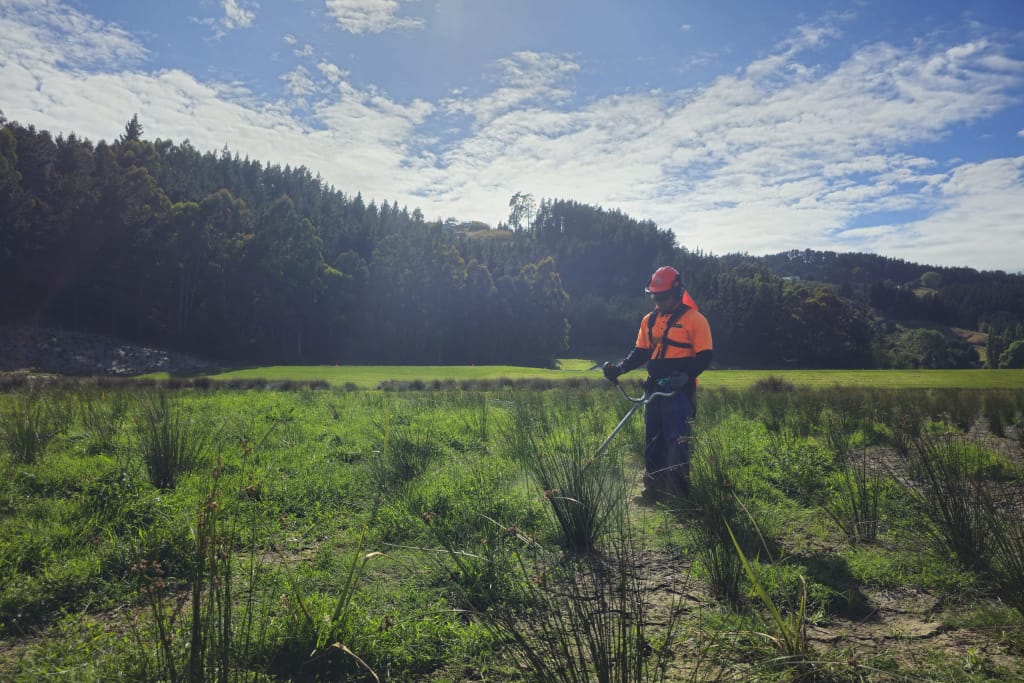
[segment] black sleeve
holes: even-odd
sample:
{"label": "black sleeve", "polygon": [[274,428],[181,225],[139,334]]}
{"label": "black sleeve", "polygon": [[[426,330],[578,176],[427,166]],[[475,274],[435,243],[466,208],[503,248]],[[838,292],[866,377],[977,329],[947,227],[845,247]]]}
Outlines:
{"label": "black sleeve", "polygon": [[698,352],[695,357],[686,359],[683,370],[691,380],[706,370],[710,364],[712,359],[712,350],[708,350]]}
{"label": "black sleeve", "polygon": [[641,366],[649,360],[650,354],[650,349],[642,349],[638,347],[634,347],[632,351],[619,363],[621,369],[623,373],[627,372]]}

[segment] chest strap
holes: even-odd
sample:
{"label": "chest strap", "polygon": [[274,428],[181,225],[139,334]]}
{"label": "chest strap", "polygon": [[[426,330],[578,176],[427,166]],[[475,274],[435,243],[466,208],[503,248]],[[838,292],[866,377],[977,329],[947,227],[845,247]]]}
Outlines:
{"label": "chest strap", "polygon": [[[690,310],[689,306],[683,305],[680,309],[672,312],[667,321],[661,341],[659,343],[660,347],[655,355],[653,347],[652,350],[652,359],[663,359],[667,351],[668,346],[673,346],[679,348],[692,348],[691,343],[679,342],[670,339],[669,334],[671,329],[686,312]],[[648,337],[654,344],[654,339],[653,330],[655,326],[657,318],[660,314],[656,309],[648,318]]]}

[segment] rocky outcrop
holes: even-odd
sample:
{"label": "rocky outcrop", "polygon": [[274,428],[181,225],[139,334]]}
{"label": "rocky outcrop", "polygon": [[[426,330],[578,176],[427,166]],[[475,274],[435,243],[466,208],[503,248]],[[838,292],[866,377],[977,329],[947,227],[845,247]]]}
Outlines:
{"label": "rocky outcrop", "polygon": [[192,374],[214,369],[214,364],[189,355],[142,346],[92,334],[17,326],[7,327],[0,326],[0,372],[27,370],[35,372],[75,375],[131,376],[153,372],[168,372],[174,374]]}

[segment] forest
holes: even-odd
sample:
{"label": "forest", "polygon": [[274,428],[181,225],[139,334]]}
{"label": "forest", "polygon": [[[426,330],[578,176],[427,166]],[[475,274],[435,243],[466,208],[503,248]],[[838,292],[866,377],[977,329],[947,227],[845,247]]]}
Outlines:
{"label": "forest", "polygon": [[[86,331],[192,353],[228,364],[400,363],[549,365],[564,355],[613,358],[630,350],[641,316],[651,307],[642,290],[654,267],[673,264],[712,325],[718,367],[827,368],[1014,366],[1024,360],[1024,275],[921,265],[870,254],[795,251],[766,256],[707,254],[678,243],[673,233],[649,221],[571,200],[512,195],[508,222],[493,226],[459,219],[427,220],[420,210],[336,189],[311,169],[262,163],[229,151],[199,151],[187,141],[148,140],[136,115],[116,140],[92,142],[72,134],[57,136],[0,117],[0,325],[32,325]],[[982,358],[950,329],[974,330],[988,336],[988,358]]]}

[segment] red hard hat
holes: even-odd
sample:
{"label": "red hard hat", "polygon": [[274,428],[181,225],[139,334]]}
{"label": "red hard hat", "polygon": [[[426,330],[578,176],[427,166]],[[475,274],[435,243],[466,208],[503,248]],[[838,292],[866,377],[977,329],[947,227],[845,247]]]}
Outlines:
{"label": "red hard hat", "polygon": [[679,272],[675,269],[669,266],[662,266],[654,272],[647,287],[645,288],[645,292],[649,294],[669,292],[675,289],[682,289],[682,284]]}

